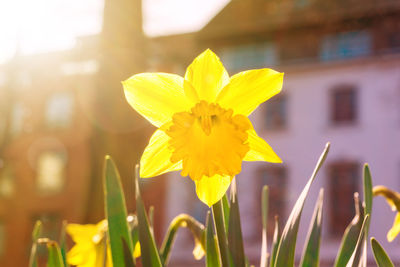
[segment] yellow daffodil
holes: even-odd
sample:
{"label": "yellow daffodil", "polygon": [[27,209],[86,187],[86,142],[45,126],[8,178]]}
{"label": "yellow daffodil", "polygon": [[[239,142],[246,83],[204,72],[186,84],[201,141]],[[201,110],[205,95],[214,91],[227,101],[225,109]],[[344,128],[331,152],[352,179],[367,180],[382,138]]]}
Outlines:
{"label": "yellow daffodil", "polygon": [[384,186],[375,186],[373,189],[373,196],[383,196],[393,211],[397,211],[394,222],[392,227],[387,234],[387,239],[390,243],[391,242],[395,239],[400,232],[400,193],[394,191]]}
{"label": "yellow daffodil", "polygon": [[270,69],[261,69],[245,71],[230,77],[217,56],[210,50],[206,50],[195,59],[187,69],[184,78],[177,75],[164,73],[143,73],[135,75],[123,82],[125,96],[130,105],[157,128],[143,154],[140,163],[141,167],[140,174],[142,178],[151,177],[172,171],[181,170],[182,176],[188,176],[195,182],[197,194],[200,200],[210,206],[222,198],[228,188],[233,177],[241,171],[242,161],[268,161],[280,164],[281,160],[267,143],[257,135],[248,117],[259,105],[281,91],[283,79],[283,74]]}
{"label": "yellow daffodil", "polygon": [[[85,225],[73,224],[68,224],[66,230],[76,244],[67,254],[67,260],[69,264],[74,265],[78,267],[98,267],[103,266],[110,267],[112,266],[110,250],[108,245],[106,246],[105,236],[107,231],[107,220],[103,220],[96,225],[90,224]],[[106,264],[103,263],[106,259]]]}
{"label": "yellow daffodil", "polygon": [[[69,264],[79,267],[113,267],[110,246],[106,239],[107,229],[107,220],[103,220],[96,225],[92,224],[81,225],[79,224],[68,224],[66,230],[76,244],[67,254],[67,260]],[[140,248],[139,243],[136,243],[134,254],[134,257],[140,257]]]}

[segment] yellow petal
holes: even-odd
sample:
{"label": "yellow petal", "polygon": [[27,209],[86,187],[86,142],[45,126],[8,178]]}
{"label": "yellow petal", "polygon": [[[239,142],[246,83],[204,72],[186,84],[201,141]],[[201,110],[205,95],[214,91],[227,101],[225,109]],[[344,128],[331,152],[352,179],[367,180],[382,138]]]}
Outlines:
{"label": "yellow petal", "polygon": [[245,156],[243,160],[246,161],[265,161],[275,163],[282,163],[282,160],[280,159],[269,145],[268,143],[258,136],[254,129],[248,131],[248,140],[250,148],[250,150]]}
{"label": "yellow petal", "polygon": [[387,238],[389,242],[392,242],[395,238],[400,232],[400,213],[397,213],[395,219],[394,223],[392,227],[389,231],[387,235]]}
{"label": "yellow petal", "polygon": [[200,200],[209,206],[211,206],[221,199],[227,190],[230,184],[233,177],[227,176],[215,175],[210,177],[204,176],[199,180],[195,180],[196,190],[197,195]]}
{"label": "yellow petal", "polygon": [[183,78],[177,75],[162,73],[141,73],[133,76],[127,80],[122,82],[126,98],[129,104],[139,113],[154,125],[159,127],[169,121],[174,113],[188,110],[193,106],[191,102],[185,94],[183,87]]}
{"label": "yellow petal", "polygon": [[141,250],[140,243],[138,242],[136,242],[133,255],[136,259],[137,258],[141,256]]}
{"label": "yellow petal", "polygon": [[140,177],[144,178],[156,176],[167,172],[174,171],[182,169],[182,162],[172,163],[170,160],[172,153],[169,143],[168,143],[170,139],[164,131],[160,130],[156,130],[150,139],[149,143],[145,149],[140,162]]}
{"label": "yellow petal", "polygon": [[93,236],[97,234],[98,230],[98,226],[93,224],[79,225],[81,224],[68,224],[66,228],[67,233],[69,234],[75,243],[90,242],[92,241]]}
{"label": "yellow petal", "polygon": [[242,114],[246,116],[250,115],[259,105],[281,91],[283,80],[283,74],[270,69],[260,69],[256,70],[252,70],[241,72],[231,77],[230,82],[227,86],[224,87],[218,96],[216,102],[226,109],[232,108],[235,114]]}
{"label": "yellow petal", "polygon": [[95,250],[94,246],[84,245],[84,246],[76,244],[72,249],[68,251],[67,256],[67,260],[69,264],[74,265],[81,267],[86,266],[93,266],[96,257]]}
{"label": "yellow petal", "polygon": [[187,69],[185,75],[185,79],[191,83],[195,89],[200,100],[205,100],[209,102],[214,102],[217,96],[221,90],[225,85],[229,83],[229,76],[227,72],[218,57],[211,50],[207,49],[195,59]]}

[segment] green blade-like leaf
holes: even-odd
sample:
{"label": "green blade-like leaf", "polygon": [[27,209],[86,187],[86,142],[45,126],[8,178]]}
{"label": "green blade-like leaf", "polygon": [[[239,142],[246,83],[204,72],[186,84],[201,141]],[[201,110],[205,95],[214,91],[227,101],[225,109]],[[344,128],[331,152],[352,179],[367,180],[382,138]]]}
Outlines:
{"label": "green blade-like leaf", "polygon": [[154,237],[151,230],[143,201],[141,197],[139,185],[139,166],[137,165],[135,174],[135,185],[136,207],[138,221],[139,233],[139,240],[141,248],[141,258],[143,266],[160,267],[162,266],[160,256],[157,248],[155,242]]}
{"label": "green blade-like leaf", "polygon": [[213,232],[212,223],[210,222],[211,218],[210,213],[209,211],[206,218],[206,266],[209,267],[217,267],[221,266],[219,260],[219,254],[217,250],[217,249]]}
{"label": "green blade-like leaf", "polygon": [[271,246],[271,254],[270,265],[271,267],[275,266],[276,258],[277,253],[280,241],[280,235],[279,220],[277,214],[274,218],[275,222],[274,230],[273,239]]}
{"label": "green blade-like leaf", "polygon": [[327,143],[326,147],[321,155],[312,175],[309,180],[302,192],[295,205],[289,217],[285,227],[282,233],[281,240],[278,249],[275,267],[283,267],[294,266],[295,249],[300,219],[306,197],[310,188],[310,187],[323,163],[325,160],[329,150],[330,145],[331,144]]}
{"label": "green blade-like leaf", "polygon": [[149,223],[150,228],[151,232],[151,233],[154,237],[154,206],[150,206],[148,213]]}
{"label": "green blade-like leaf", "polygon": [[235,177],[231,184],[230,208],[230,212],[228,232],[228,247],[231,253],[234,265],[235,266],[245,266],[245,259],[243,242],[241,226],[240,219],[239,206],[237,197],[236,182]]}
{"label": "green blade-like leaf", "polygon": [[125,266],[123,250],[123,238],[128,246],[131,253],[133,253],[133,248],[127,220],[127,215],[125,199],[118,171],[114,163],[110,157],[106,155],[103,180],[105,207],[105,212],[108,223],[108,230],[113,266]]}
{"label": "green blade-like leaf", "polygon": [[122,240],[123,248],[124,262],[126,267],[135,267],[135,265],[132,253],[131,253],[129,248],[125,240],[126,239],[120,239]]}
{"label": "green blade-like leaf", "polygon": [[230,210],[229,201],[227,197],[227,194],[225,194],[222,199],[222,204],[224,215],[225,229],[228,229],[229,227],[229,222]]}
{"label": "green blade-like leaf", "polygon": [[63,260],[64,266],[68,267],[69,266],[67,262],[66,255],[67,250],[66,237],[66,229],[67,223],[68,222],[64,221],[62,222],[62,226],[60,234],[60,242],[59,240],[60,245],[60,249]]}
{"label": "green blade-like leaf", "polygon": [[[371,216],[372,208],[373,193],[372,184],[372,180],[370,170],[368,164],[364,164],[363,177],[363,186],[364,200],[363,204],[364,210],[364,214],[367,215]],[[365,227],[365,232],[364,236],[362,253],[360,266],[358,267],[366,267],[367,265],[367,243],[369,228],[369,221]]]}
{"label": "green blade-like leaf", "polygon": [[232,260],[228,246],[227,231],[225,227],[224,216],[223,211],[222,202],[221,200],[212,205],[212,211],[215,228],[216,233],[218,242],[218,250],[219,248],[221,262],[224,267],[227,266],[232,266]]}
{"label": "green blade-like leaf", "polygon": [[364,204],[365,202],[364,210],[364,215],[371,214],[372,208],[373,192],[372,187],[373,189],[372,183],[372,179],[370,171],[368,164],[365,164],[364,167],[363,181],[364,193]]}
{"label": "green blade-like leaf", "polygon": [[362,261],[361,255],[362,255],[363,246],[364,242],[365,230],[366,225],[369,223],[369,215],[366,215],[363,222],[357,241],[357,243],[354,250],[352,255],[349,261],[346,265],[346,267],[356,267],[360,266],[360,261]]}
{"label": "green blade-like leaf", "polygon": [[363,220],[363,212],[362,207],[359,200],[358,193],[354,193],[355,209],[356,213],[355,216],[346,229],[344,233],[339,251],[334,264],[335,267],[341,267],[346,265],[350,258],[355,248],[360,231],[362,226]]}
{"label": "green blade-like leaf", "polygon": [[323,188],[320,191],[319,197],[316,204],[311,222],[305,247],[303,253],[301,261],[300,266],[305,267],[319,267],[319,255],[321,235],[322,217],[323,195]]}
{"label": "green blade-like leaf", "polygon": [[36,267],[38,266],[37,261],[37,241],[41,234],[42,226],[42,224],[40,220],[36,221],[35,225],[33,229],[32,236],[32,245],[30,257],[29,262],[29,267]]}
{"label": "green blade-like leaf", "polygon": [[394,265],[390,258],[389,257],[386,252],[383,248],[375,238],[371,238],[371,245],[376,263],[377,263],[378,267],[394,267]]}
{"label": "green blade-like leaf", "polygon": [[60,249],[57,243],[53,241],[49,241],[48,243],[47,241],[48,256],[47,267],[64,267],[63,259],[61,253]]}
{"label": "green blade-like leaf", "polygon": [[268,265],[268,257],[267,236],[267,231],[268,211],[268,202],[269,190],[268,186],[265,185],[262,190],[261,206],[262,222],[262,243],[261,252],[260,267],[267,267]]}

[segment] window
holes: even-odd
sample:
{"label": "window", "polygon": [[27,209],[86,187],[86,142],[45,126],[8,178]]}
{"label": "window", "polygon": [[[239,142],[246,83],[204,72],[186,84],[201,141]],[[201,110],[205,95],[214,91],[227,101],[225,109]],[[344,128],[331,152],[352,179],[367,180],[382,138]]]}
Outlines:
{"label": "window", "polygon": [[1,168],[0,169],[0,196],[3,197],[9,197],[13,195],[15,189],[14,184],[14,173],[12,169],[9,165],[5,165]]}
{"label": "window", "polygon": [[358,164],[354,162],[340,162],[329,165],[328,172],[329,208],[329,231],[332,237],[340,238],[343,234],[345,229],[355,215],[354,200],[354,193],[358,190],[359,172]]}
{"label": "window", "polygon": [[73,112],[73,99],[71,94],[66,92],[61,92],[63,93],[58,93],[51,96],[47,103],[46,112],[46,119],[47,125],[51,128],[63,128],[68,127],[71,123]]}
{"label": "window", "polygon": [[287,98],[284,94],[280,96],[276,96],[270,99],[264,104],[266,108],[265,121],[266,128],[270,130],[276,130],[285,128],[287,123]]}
{"label": "window", "polygon": [[236,72],[246,69],[253,68],[260,68],[268,66],[275,65],[278,61],[277,50],[275,45],[267,43],[263,43],[261,44],[252,44],[226,48],[221,52],[221,59],[222,61],[229,71]]}
{"label": "window", "polygon": [[346,32],[338,33],[326,36],[323,39],[320,48],[320,59],[323,61],[327,61],[350,58],[365,56],[370,55],[372,51],[372,37],[368,31],[354,31],[352,32]]}
{"label": "window", "polygon": [[357,109],[356,111],[357,105],[357,96],[355,88],[351,86],[339,86],[332,91],[331,100],[331,120],[335,123],[351,123],[356,121]]}
{"label": "window", "polygon": [[279,216],[279,221],[280,225],[282,224],[284,219],[286,206],[286,194],[287,172],[285,167],[279,166],[273,166],[264,168],[259,171],[261,186],[259,186],[259,190],[256,195],[257,197],[258,206],[260,206],[260,199],[262,187],[267,184],[269,188],[268,215],[268,228],[267,230],[268,236],[273,236],[275,222],[274,219],[275,215]]}
{"label": "window", "polygon": [[40,155],[38,159],[37,166],[37,181],[36,185],[39,192],[43,194],[53,194],[61,192],[64,186],[65,182],[66,154],[59,152],[55,152],[45,152]]}

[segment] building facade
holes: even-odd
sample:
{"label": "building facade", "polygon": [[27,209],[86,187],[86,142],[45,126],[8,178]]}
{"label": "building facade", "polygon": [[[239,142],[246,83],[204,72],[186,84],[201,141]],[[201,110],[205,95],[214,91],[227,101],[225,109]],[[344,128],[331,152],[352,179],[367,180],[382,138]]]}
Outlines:
{"label": "building facade", "polygon": [[[270,187],[270,216],[279,215],[281,223],[285,221],[305,184],[326,142],[330,141],[332,145],[328,159],[313,185],[303,213],[297,256],[299,258],[318,192],[322,186],[325,190],[325,200],[321,259],[326,266],[330,266],[337,253],[342,232],[354,215],[353,193],[362,189],[362,166],[365,161],[371,165],[374,185],[382,184],[400,191],[400,155],[398,150],[400,137],[400,3],[394,0],[366,1],[352,0],[345,4],[341,1],[299,0],[272,1],[252,0],[233,0],[199,32],[146,39],[141,30],[141,1],[105,1],[103,33],[82,38],[74,50],[43,55],[17,57],[10,63],[0,67],[0,114],[0,156],[0,266],[26,266],[30,246],[30,234],[35,220],[42,219],[45,225],[45,234],[57,240],[62,220],[79,223],[95,223],[104,217],[101,174],[104,155],[111,154],[121,172],[129,213],[134,211],[133,169],[154,129],[128,106],[119,82],[138,72],[159,71],[183,74],[193,58],[209,47],[218,54],[231,75],[245,69],[270,67],[285,73],[283,91],[259,107],[250,117],[257,131],[274,149],[283,160],[283,164],[245,163],[237,178],[244,239],[251,264],[258,261],[261,241],[260,195],[263,184]],[[173,172],[162,179],[146,179],[141,182],[145,203],[156,206],[154,222],[158,243],[172,217],[186,211],[201,221],[205,220],[207,207],[197,199],[193,183]],[[379,197],[374,203],[370,236],[375,236],[396,262],[400,260],[395,252],[399,249],[399,241],[388,244],[384,238],[396,216]],[[171,266],[204,265],[191,259],[192,241],[188,231],[181,230],[171,257]],[[270,219],[269,234],[273,230]]]}
{"label": "building facade", "polygon": [[[299,260],[319,189],[324,188],[324,213],[321,252],[322,265],[331,266],[337,254],[344,230],[355,215],[353,193],[362,191],[362,171],[364,163],[369,163],[372,171],[374,185],[382,184],[399,191],[400,155],[397,148],[400,144],[400,4],[395,1],[351,1],[345,4],[339,1],[271,1],[249,0],[245,1],[232,1],[200,31],[190,38],[188,47],[194,46],[192,58],[208,47],[218,54],[231,75],[246,69],[269,67],[285,73],[283,89],[281,93],[260,106],[250,117],[259,135],[265,138],[283,160],[284,164],[254,163],[245,163],[237,179],[246,251],[252,263],[258,262],[261,243],[260,197],[263,184],[270,186],[270,216],[268,233],[272,233],[274,213],[279,216],[282,227],[309,177],[326,142],[331,141],[331,149],[327,160],[313,185],[304,209],[296,254]],[[395,216],[383,199],[376,198],[374,204],[370,234],[379,240],[395,261],[400,261],[396,252],[400,245],[398,239],[391,243],[386,242],[386,233],[391,227]],[[178,187],[180,192],[188,192],[179,197],[175,194],[168,195],[170,218],[183,210],[203,219],[207,208],[197,204],[192,183],[186,182],[172,175],[167,193]],[[179,240],[175,264],[185,266],[188,261],[190,237],[185,235]],[[165,60],[183,72],[188,63],[184,53],[168,50]],[[168,46],[176,36],[155,38],[156,46]],[[374,267],[371,250],[368,259]],[[179,55],[183,58],[181,62],[174,61]]]}

